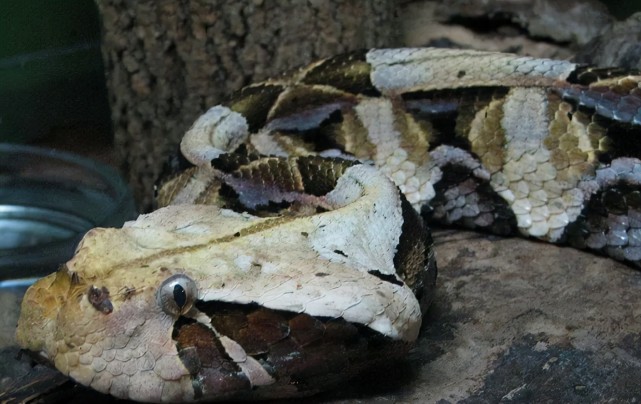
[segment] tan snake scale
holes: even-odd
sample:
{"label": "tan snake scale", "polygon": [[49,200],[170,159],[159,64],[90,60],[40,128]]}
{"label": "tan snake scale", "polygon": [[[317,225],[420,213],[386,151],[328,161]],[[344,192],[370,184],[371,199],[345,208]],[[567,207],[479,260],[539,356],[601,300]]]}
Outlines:
{"label": "tan snake scale", "polygon": [[73,259],[58,271],[33,285],[25,295],[16,337],[22,347],[44,357],[77,382],[121,398],[152,402],[273,398],[311,395],[342,383],[370,367],[389,366],[408,352],[420,331],[421,315],[432,299],[437,269],[425,220],[508,235],[517,234],[586,249],[638,266],[641,260],[641,102],[638,74],[614,69],[595,69],[566,62],[476,51],[423,48],[369,50],[318,61],[290,75],[249,86],[199,117],[180,145],[185,161],[173,163],[173,172],[159,184],[157,210],[125,224],[122,229],[93,229],[84,237]]}

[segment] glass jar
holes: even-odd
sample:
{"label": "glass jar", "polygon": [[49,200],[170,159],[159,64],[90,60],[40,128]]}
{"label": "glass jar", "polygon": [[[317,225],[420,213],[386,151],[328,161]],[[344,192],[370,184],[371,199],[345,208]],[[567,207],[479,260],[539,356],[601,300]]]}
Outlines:
{"label": "glass jar", "polygon": [[11,144],[0,144],[0,287],[28,285],[38,278],[56,270],[60,265],[70,259],[77,244],[86,231],[94,227],[119,227],[127,220],[133,219],[137,215],[132,194],[127,185],[114,169],[98,162],[69,153],[28,146]]}

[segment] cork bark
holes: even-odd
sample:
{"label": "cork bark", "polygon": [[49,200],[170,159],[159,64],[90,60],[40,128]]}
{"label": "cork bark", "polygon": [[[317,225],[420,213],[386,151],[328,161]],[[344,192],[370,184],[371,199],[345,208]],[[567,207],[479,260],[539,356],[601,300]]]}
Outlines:
{"label": "cork bark", "polygon": [[220,102],[227,95],[243,86],[278,74],[319,58],[353,49],[398,45],[393,25],[395,10],[395,0],[335,0],[319,1],[285,0],[276,2],[257,0],[226,1],[220,0],[134,1],[112,0],[97,0],[103,23],[103,57],[105,61],[117,159],[133,190],[141,210],[148,210],[151,205],[154,184],[169,153],[175,151],[180,138],[201,113]]}

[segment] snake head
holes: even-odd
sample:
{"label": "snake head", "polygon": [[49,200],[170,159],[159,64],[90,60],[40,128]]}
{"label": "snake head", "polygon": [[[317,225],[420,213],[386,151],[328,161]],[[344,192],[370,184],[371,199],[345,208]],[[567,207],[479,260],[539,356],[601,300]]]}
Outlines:
{"label": "snake head", "polygon": [[[57,272],[38,281],[28,289],[23,300],[16,336],[19,345],[52,363],[57,369],[80,383],[119,397],[148,401],[160,401],[165,397],[182,401],[191,398],[184,392],[190,390],[191,378],[178,356],[175,342],[171,337],[173,324],[178,316],[173,313],[166,313],[158,302],[157,292],[175,274],[165,266],[147,267],[143,263],[138,267],[130,261],[121,268],[109,260],[117,253],[130,257],[131,251],[104,249],[117,246],[113,239],[119,237],[117,229],[93,229],[85,236],[74,258]],[[192,288],[190,300],[197,297]]]}
{"label": "snake head", "polygon": [[346,169],[331,192],[319,197],[328,209],[301,216],[260,217],[207,205],[172,205],[144,215],[118,229],[97,228],[86,233],[74,257],[61,270],[35,283],[25,295],[17,332],[18,344],[49,359],[59,370],[80,383],[121,398],[143,401],[182,401],[267,398],[313,394],[357,374],[361,370],[403,356],[416,340],[421,324],[421,304],[413,289],[433,286],[433,256],[421,221],[393,184],[370,166],[358,165]]}

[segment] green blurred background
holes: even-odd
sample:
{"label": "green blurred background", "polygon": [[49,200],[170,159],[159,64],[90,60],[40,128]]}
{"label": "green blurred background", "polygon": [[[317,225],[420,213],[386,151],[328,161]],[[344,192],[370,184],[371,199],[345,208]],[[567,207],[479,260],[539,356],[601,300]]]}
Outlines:
{"label": "green blurred background", "polygon": [[94,128],[104,128],[109,126],[109,116],[103,68],[100,50],[100,23],[96,4],[90,0],[0,0],[0,142],[30,142],[48,134],[53,128],[81,126],[90,126]]}

